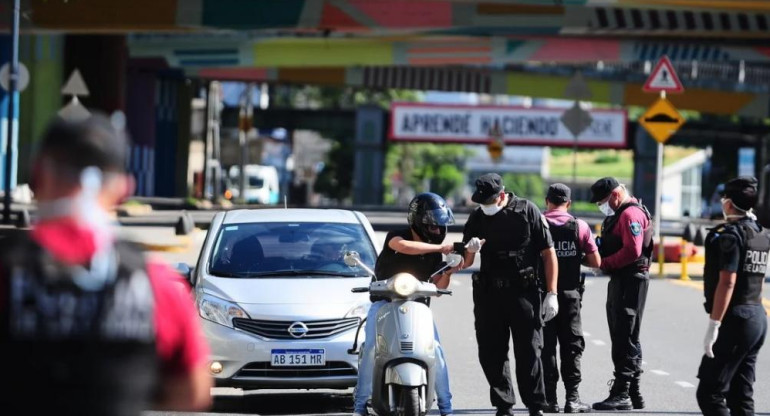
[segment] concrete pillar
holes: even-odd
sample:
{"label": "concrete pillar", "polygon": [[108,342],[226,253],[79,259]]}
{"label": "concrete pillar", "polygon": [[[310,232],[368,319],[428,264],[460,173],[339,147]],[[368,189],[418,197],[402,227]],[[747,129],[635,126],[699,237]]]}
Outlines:
{"label": "concrete pillar", "polygon": [[[15,189],[17,182],[16,173],[18,169],[18,118],[9,121],[9,106],[10,96],[5,89],[0,88],[0,190],[5,191],[6,142],[11,139],[12,152],[11,169],[11,189]],[[0,66],[10,63],[11,59],[12,39],[10,35],[2,35],[0,38]],[[20,93],[16,92],[14,101],[15,115],[19,114]],[[8,138],[8,124],[12,122],[15,126],[12,137]]]}
{"label": "concrete pillar", "polygon": [[356,111],[356,126],[354,170],[355,174],[353,180],[353,202],[357,205],[381,205],[383,200],[384,147],[386,124],[386,111],[377,106],[361,106]]}
{"label": "concrete pillar", "polygon": [[656,205],[655,203],[656,187],[658,143],[650,136],[644,128],[635,123],[630,124],[629,134],[634,134],[634,158],[633,195],[641,200],[647,207],[654,217]]}

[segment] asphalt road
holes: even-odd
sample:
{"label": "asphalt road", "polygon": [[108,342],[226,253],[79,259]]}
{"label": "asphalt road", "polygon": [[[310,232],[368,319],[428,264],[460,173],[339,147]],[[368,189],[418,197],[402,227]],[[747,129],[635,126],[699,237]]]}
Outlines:
{"label": "asphalt road", "polygon": [[[700,414],[695,398],[696,374],[702,354],[702,341],[708,319],[702,307],[702,290],[698,281],[652,280],[641,334],[644,356],[642,390],[648,406],[644,410],[614,413],[622,414],[685,415]],[[470,274],[466,272],[455,275],[451,286],[455,295],[435,300],[432,307],[448,360],[455,413],[459,415],[489,415],[494,413],[488,399],[488,386],[478,363],[476,342],[473,327]],[[301,415],[343,415],[352,412],[351,391],[256,391],[244,392],[233,389],[214,389],[215,405],[212,414]],[[583,381],[580,392],[584,402],[602,401],[608,394],[607,382],[612,374],[609,339],[604,308],[608,278],[600,276],[588,278],[583,311],[583,327],[587,344],[583,359]],[[770,348],[765,348],[758,357],[755,396],[757,415],[770,415]],[[194,262],[199,249],[202,233],[193,240],[192,248],[184,253],[158,253],[168,260]],[[180,415],[185,413],[161,412],[147,412],[147,415]],[[447,241],[456,241],[461,236],[451,232]],[[563,405],[563,390],[560,385],[559,398]],[[527,414],[519,404],[517,414]],[[381,244],[385,233],[377,232]]]}

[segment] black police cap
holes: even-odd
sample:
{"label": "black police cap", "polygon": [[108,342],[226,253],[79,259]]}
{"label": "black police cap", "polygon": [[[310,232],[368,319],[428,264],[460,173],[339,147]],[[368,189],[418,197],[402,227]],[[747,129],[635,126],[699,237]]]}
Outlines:
{"label": "black police cap", "polygon": [[489,173],[481,176],[475,181],[476,189],[471,198],[472,201],[477,203],[484,204],[491,203],[494,199],[504,188],[502,178],[497,173]]}
{"label": "black police cap", "polygon": [[611,177],[604,177],[595,182],[591,187],[592,195],[590,202],[595,203],[600,201],[608,197],[614,189],[621,185],[619,183],[615,178]]}
{"label": "black police cap", "polygon": [[566,185],[562,183],[555,183],[550,185],[546,195],[546,199],[552,203],[558,204],[562,204],[567,202],[571,200],[571,189]]}
{"label": "black police cap", "polygon": [[748,210],[752,208],[756,205],[758,198],[758,183],[757,179],[751,176],[739,176],[727,182],[724,189],[723,196],[730,199],[737,208],[744,210]]}

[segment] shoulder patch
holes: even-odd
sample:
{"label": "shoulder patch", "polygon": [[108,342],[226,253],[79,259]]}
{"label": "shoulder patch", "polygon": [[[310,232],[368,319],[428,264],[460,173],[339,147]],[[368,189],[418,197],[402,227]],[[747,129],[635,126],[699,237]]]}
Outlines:
{"label": "shoulder patch", "polygon": [[543,214],[540,214],[541,220],[543,224],[544,228],[549,229],[550,227],[550,225],[546,218]]}
{"label": "shoulder patch", "polygon": [[642,227],[641,229],[641,224],[638,222],[632,222],[630,225],[630,229],[633,236],[639,236],[641,233]]}

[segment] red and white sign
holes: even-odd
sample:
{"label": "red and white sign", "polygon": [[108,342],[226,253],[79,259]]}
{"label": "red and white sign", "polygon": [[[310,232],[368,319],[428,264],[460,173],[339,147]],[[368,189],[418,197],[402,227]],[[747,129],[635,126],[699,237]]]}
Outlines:
{"label": "red and white sign", "polygon": [[423,142],[445,142],[475,144],[487,144],[490,139],[490,131],[497,122],[502,134],[501,138],[506,145],[572,146],[576,144],[580,147],[591,148],[627,148],[626,134],[627,116],[625,110],[591,110],[592,124],[578,136],[577,140],[561,120],[564,108],[529,108],[510,106],[480,106],[413,103],[392,103],[391,110],[390,139],[396,141]]}
{"label": "red and white sign", "polygon": [[684,92],[684,88],[671,62],[665,54],[655,66],[643,87],[643,91],[648,92],[658,92],[665,91],[669,93],[680,93]]}

